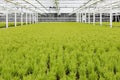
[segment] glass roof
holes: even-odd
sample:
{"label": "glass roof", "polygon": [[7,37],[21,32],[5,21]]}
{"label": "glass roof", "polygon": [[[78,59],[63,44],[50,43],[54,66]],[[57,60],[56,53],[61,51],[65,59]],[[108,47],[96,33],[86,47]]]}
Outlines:
{"label": "glass roof", "polygon": [[7,12],[5,11],[13,12],[17,11],[18,12],[32,12],[47,13],[69,13],[84,12],[110,12],[112,11],[118,13],[120,12],[120,0],[0,0],[0,12]]}

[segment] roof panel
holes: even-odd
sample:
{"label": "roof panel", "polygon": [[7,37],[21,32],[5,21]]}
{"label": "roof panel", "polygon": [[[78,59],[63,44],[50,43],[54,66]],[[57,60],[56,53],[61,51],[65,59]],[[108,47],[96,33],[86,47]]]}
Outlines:
{"label": "roof panel", "polygon": [[[7,10],[6,9],[15,11],[17,10],[18,11],[36,12],[45,13],[51,13],[55,12],[60,13],[67,13],[82,12],[89,12],[89,10],[97,12],[98,11],[106,11],[104,10],[111,11],[107,8],[112,8],[116,11],[118,12],[120,8],[120,0],[0,0],[0,10],[4,11]],[[5,9],[2,8],[7,8]]]}

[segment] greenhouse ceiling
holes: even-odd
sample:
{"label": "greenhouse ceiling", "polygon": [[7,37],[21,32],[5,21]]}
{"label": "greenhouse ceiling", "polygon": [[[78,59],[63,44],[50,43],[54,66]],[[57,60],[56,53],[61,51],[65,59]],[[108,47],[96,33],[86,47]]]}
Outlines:
{"label": "greenhouse ceiling", "polygon": [[84,12],[88,13],[86,12],[92,12],[90,13],[97,12],[112,12],[119,13],[120,11],[120,0],[0,0],[0,12],[4,12],[8,11],[11,12],[29,12],[44,13],[71,13]]}

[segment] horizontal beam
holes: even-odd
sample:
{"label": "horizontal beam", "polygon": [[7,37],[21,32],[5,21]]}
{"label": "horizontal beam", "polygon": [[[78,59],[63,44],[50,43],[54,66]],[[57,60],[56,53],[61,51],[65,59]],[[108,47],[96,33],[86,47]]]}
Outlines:
{"label": "horizontal beam", "polygon": [[44,12],[45,13],[47,13],[39,8],[36,7],[38,6],[33,5],[33,4],[26,0],[22,0],[29,4],[33,6],[34,8]]}
{"label": "horizontal beam", "polygon": [[[48,7],[46,7],[38,0],[34,0],[37,1],[46,11],[50,11],[46,8]],[[38,6],[37,8],[39,8]]]}

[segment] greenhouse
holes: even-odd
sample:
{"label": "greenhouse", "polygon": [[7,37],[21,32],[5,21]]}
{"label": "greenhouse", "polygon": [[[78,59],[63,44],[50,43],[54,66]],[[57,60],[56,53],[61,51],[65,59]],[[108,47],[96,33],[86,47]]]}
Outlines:
{"label": "greenhouse", "polygon": [[0,3],[0,22],[6,22],[6,28],[10,27],[9,26],[9,23],[13,23],[14,21],[14,26],[17,26],[17,22],[18,23],[22,25],[24,24],[22,23],[28,24],[40,22],[77,22],[88,23],[92,23],[94,24],[99,22],[100,25],[104,24],[105,25],[109,25],[110,27],[115,26],[120,26],[118,25],[120,24],[115,22],[120,22],[120,8],[119,3],[120,5],[120,0],[84,0],[1,0]]}
{"label": "greenhouse", "polygon": [[0,0],[0,80],[120,80],[120,0]]}

